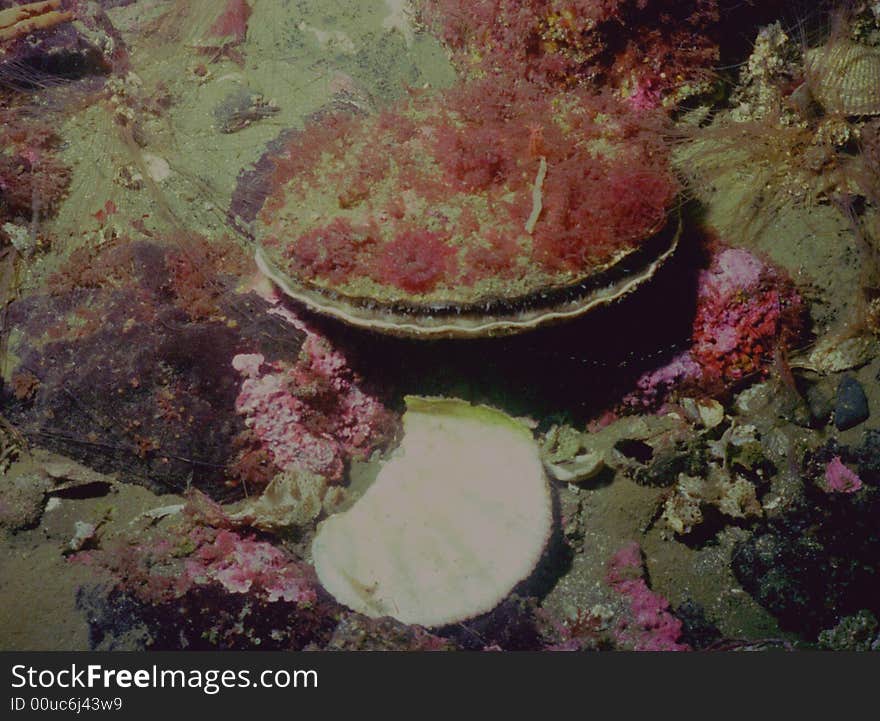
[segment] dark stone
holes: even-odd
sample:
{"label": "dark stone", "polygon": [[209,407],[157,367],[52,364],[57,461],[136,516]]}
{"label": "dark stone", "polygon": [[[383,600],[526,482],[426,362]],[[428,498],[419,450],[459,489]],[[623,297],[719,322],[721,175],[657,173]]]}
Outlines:
{"label": "dark stone", "polygon": [[679,641],[699,650],[709,648],[712,644],[721,640],[722,634],[715,624],[710,621],[706,616],[704,608],[700,604],[688,598],[673,611],[682,623],[682,631]]}
{"label": "dark stone", "polygon": [[809,408],[814,424],[820,426],[824,426],[831,418],[834,411],[834,396],[832,391],[823,384],[818,384],[808,389],[806,397]]}
{"label": "dark stone", "polygon": [[[880,559],[880,492],[867,484],[859,493],[847,494],[827,493],[809,480],[804,486],[804,496],[779,517],[769,520],[750,537],[736,544],[731,557],[731,569],[743,588],[761,605],[776,617],[783,629],[804,633],[811,641],[821,631],[835,625],[840,618],[866,609],[875,614],[880,613],[880,576],[876,573]],[[853,462],[852,450],[833,443],[806,463],[805,474],[809,479],[832,455],[840,455],[847,464]]]}
{"label": "dark stone", "polygon": [[866,420],[870,416],[867,398],[860,383],[849,375],[841,380],[837,390],[834,414],[834,424],[840,430],[846,430],[853,427]]}
{"label": "dark stone", "polygon": [[[22,399],[11,393],[3,397],[4,414],[25,437],[103,473],[118,473],[123,481],[143,484],[156,492],[181,492],[191,485],[217,499],[241,493],[226,481],[236,477],[238,452],[246,450],[249,437],[243,418],[234,407],[242,379],[231,363],[237,353],[259,352],[273,360],[296,360],[304,335],[267,313],[268,303],[254,295],[238,295],[231,290],[238,278],[204,261],[190,280],[178,284],[190,295],[178,296],[173,265],[183,247],[193,258],[199,246],[137,241],[108,247],[84,265],[117,274],[98,287],[84,287],[81,279],[56,288],[54,293],[36,294],[9,305],[9,324],[18,330],[21,340],[14,346],[21,368],[39,380],[32,395]],[[214,303],[207,317],[191,317],[185,308]],[[80,266],[71,262],[71,274]],[[203,294],[195,293],[204,282]]]}
{"label": "dark stone", "polygon": [[870,429],[865,432],[862,444],[855,451],[855,460],[858,465],[858,471],[861,478],[864,482],[875,486],[880,485],[880,429]]}

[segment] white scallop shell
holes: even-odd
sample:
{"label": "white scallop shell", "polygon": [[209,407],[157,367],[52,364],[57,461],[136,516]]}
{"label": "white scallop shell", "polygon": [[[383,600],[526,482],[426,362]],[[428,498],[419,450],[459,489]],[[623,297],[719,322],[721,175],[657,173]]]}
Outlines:
{"label": "white scallop shell", "polygon": [[332,516],[321,524],[312,546],[314,564],[321,583],[340,602],[371,617],[391,616],[403,622],[435,627],[458,622],[491,610],[535,569],[552,530],[552,503],[537,444],[526,425],[494,409],[455,399],[408,398],[404,419],[404,439],[392,458],[382,468],[375,482],[348,511]]}
{"label": "white scallop shell", "polygon": [[836,112],[845,115],[880,115],[880,49],[848,41],[837,40],[807,51],[805,61],[808,87],[813,98],[828,112]]}

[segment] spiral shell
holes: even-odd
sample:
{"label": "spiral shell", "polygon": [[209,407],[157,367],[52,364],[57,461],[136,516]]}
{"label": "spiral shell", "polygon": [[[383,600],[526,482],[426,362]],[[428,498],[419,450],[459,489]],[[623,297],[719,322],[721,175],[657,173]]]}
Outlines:
{"label": "spiral shell", "polygon": [[805,58],[808,86],[812,96],[827,112],[834,112],[846,115],[880,115],[880,49],[848,41],[837,40],[807,51]]}

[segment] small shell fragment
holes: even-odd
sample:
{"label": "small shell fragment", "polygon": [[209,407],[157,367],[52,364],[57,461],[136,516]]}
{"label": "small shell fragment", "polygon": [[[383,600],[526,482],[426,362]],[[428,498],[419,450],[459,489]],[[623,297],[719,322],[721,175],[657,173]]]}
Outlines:
{"label": "small shell fragment", "polygon": [[828,337],[819,342],[806,358],[792,358],[791,363],[792,367],[801,368],[825,375],[859,367],[869,362],[871,358],[872,340],[864,336],[856,336],[844,340],[834,337]]}
{"label": "small shell fragment", "polygon": [[550,476],[556,480],[565,483],[579,483],[592,479],[602,471],[605,466],[604,454],[596,452],[584,445],[588,435],[568,426],[556,426],[552,427],[545,435],[541,442],[541,453],[545,468]]}
{"label": "small shell fragment", "polygon": [[699,424],[707,429],[711,429],[721,424],[724,420],[725,415],[723,406],[716,399],[702,399],[684,398],[681,402],[682,407],[687,417],[691,422]]}
{"label": "small shell fragment", "polygon": [[591,479],[597,476],[605,467],[603,454],[596,452],[589,452],[577,456],[568,461],[556,463],[545,462],[545,467],[550,475],[557,481],[577,484]]}

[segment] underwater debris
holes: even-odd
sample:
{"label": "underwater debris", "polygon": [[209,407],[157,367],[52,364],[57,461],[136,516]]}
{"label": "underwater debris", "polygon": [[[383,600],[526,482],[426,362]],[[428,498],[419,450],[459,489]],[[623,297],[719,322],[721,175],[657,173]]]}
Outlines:
{"label": "underwater debris", "polygon": [[605,468],[603,453],[589,450],[586,445],[587,435],[569,426],[554,425],[541,440],[541,453],[545,468],[555,480],[566,483],[580,483],[592,479]]}
{"label": "underwater debris", "polygon": [[704,477],[696,477],[680,474],[672,493],[667,499],[664,508],[662,518],[673,532],[682,536],[692,533],[705,520],[704,509],[713,508],[730,519],[749,519],[760,518],[764,513],[756,494],[756,487],[752,482],[741,476],[733,476],[715,467],[711,467]]}
{"label": "underwater debris", "polygon": [[677,413],[671,412],[662,415],[630,418],[625,418],[599,434],[617,436],[608,463],[641,485],[664,487],[674,484],[680,473],[699,475],[705,467],[707,450],[704,442],[693,432],[693,428]]}
{"label": "underwater debris", "polygon": [[433,627],[459,622],[490,611],[535,569],[549,538],[553,522],[549,488],[536,444],[527,426],[497,410],[455,399],[408,397],[401,445],[363,496],[348,510],[328,518],[320,525],[311,550],[322,585],[340,602],[369,617],[392,616],[400,621]]}
{"label": "underwater debris", "polygon": [[82,521],[76,521],[74,527],[74,533],[64,550],[65,554],[75,553],[95,547],[98,542],[98,531],[100,524],[89,523]]}
{"label": "underwater debris", "polygon": [[843,338],[832,336],[824,336],[812,349],[807,357],[799,356],[790,358],[790,365],[794,368],[803,368],[824,375],[852,369],[860,367],[870,362],[874,345],[870,337],[860,335],[855,337]]}

